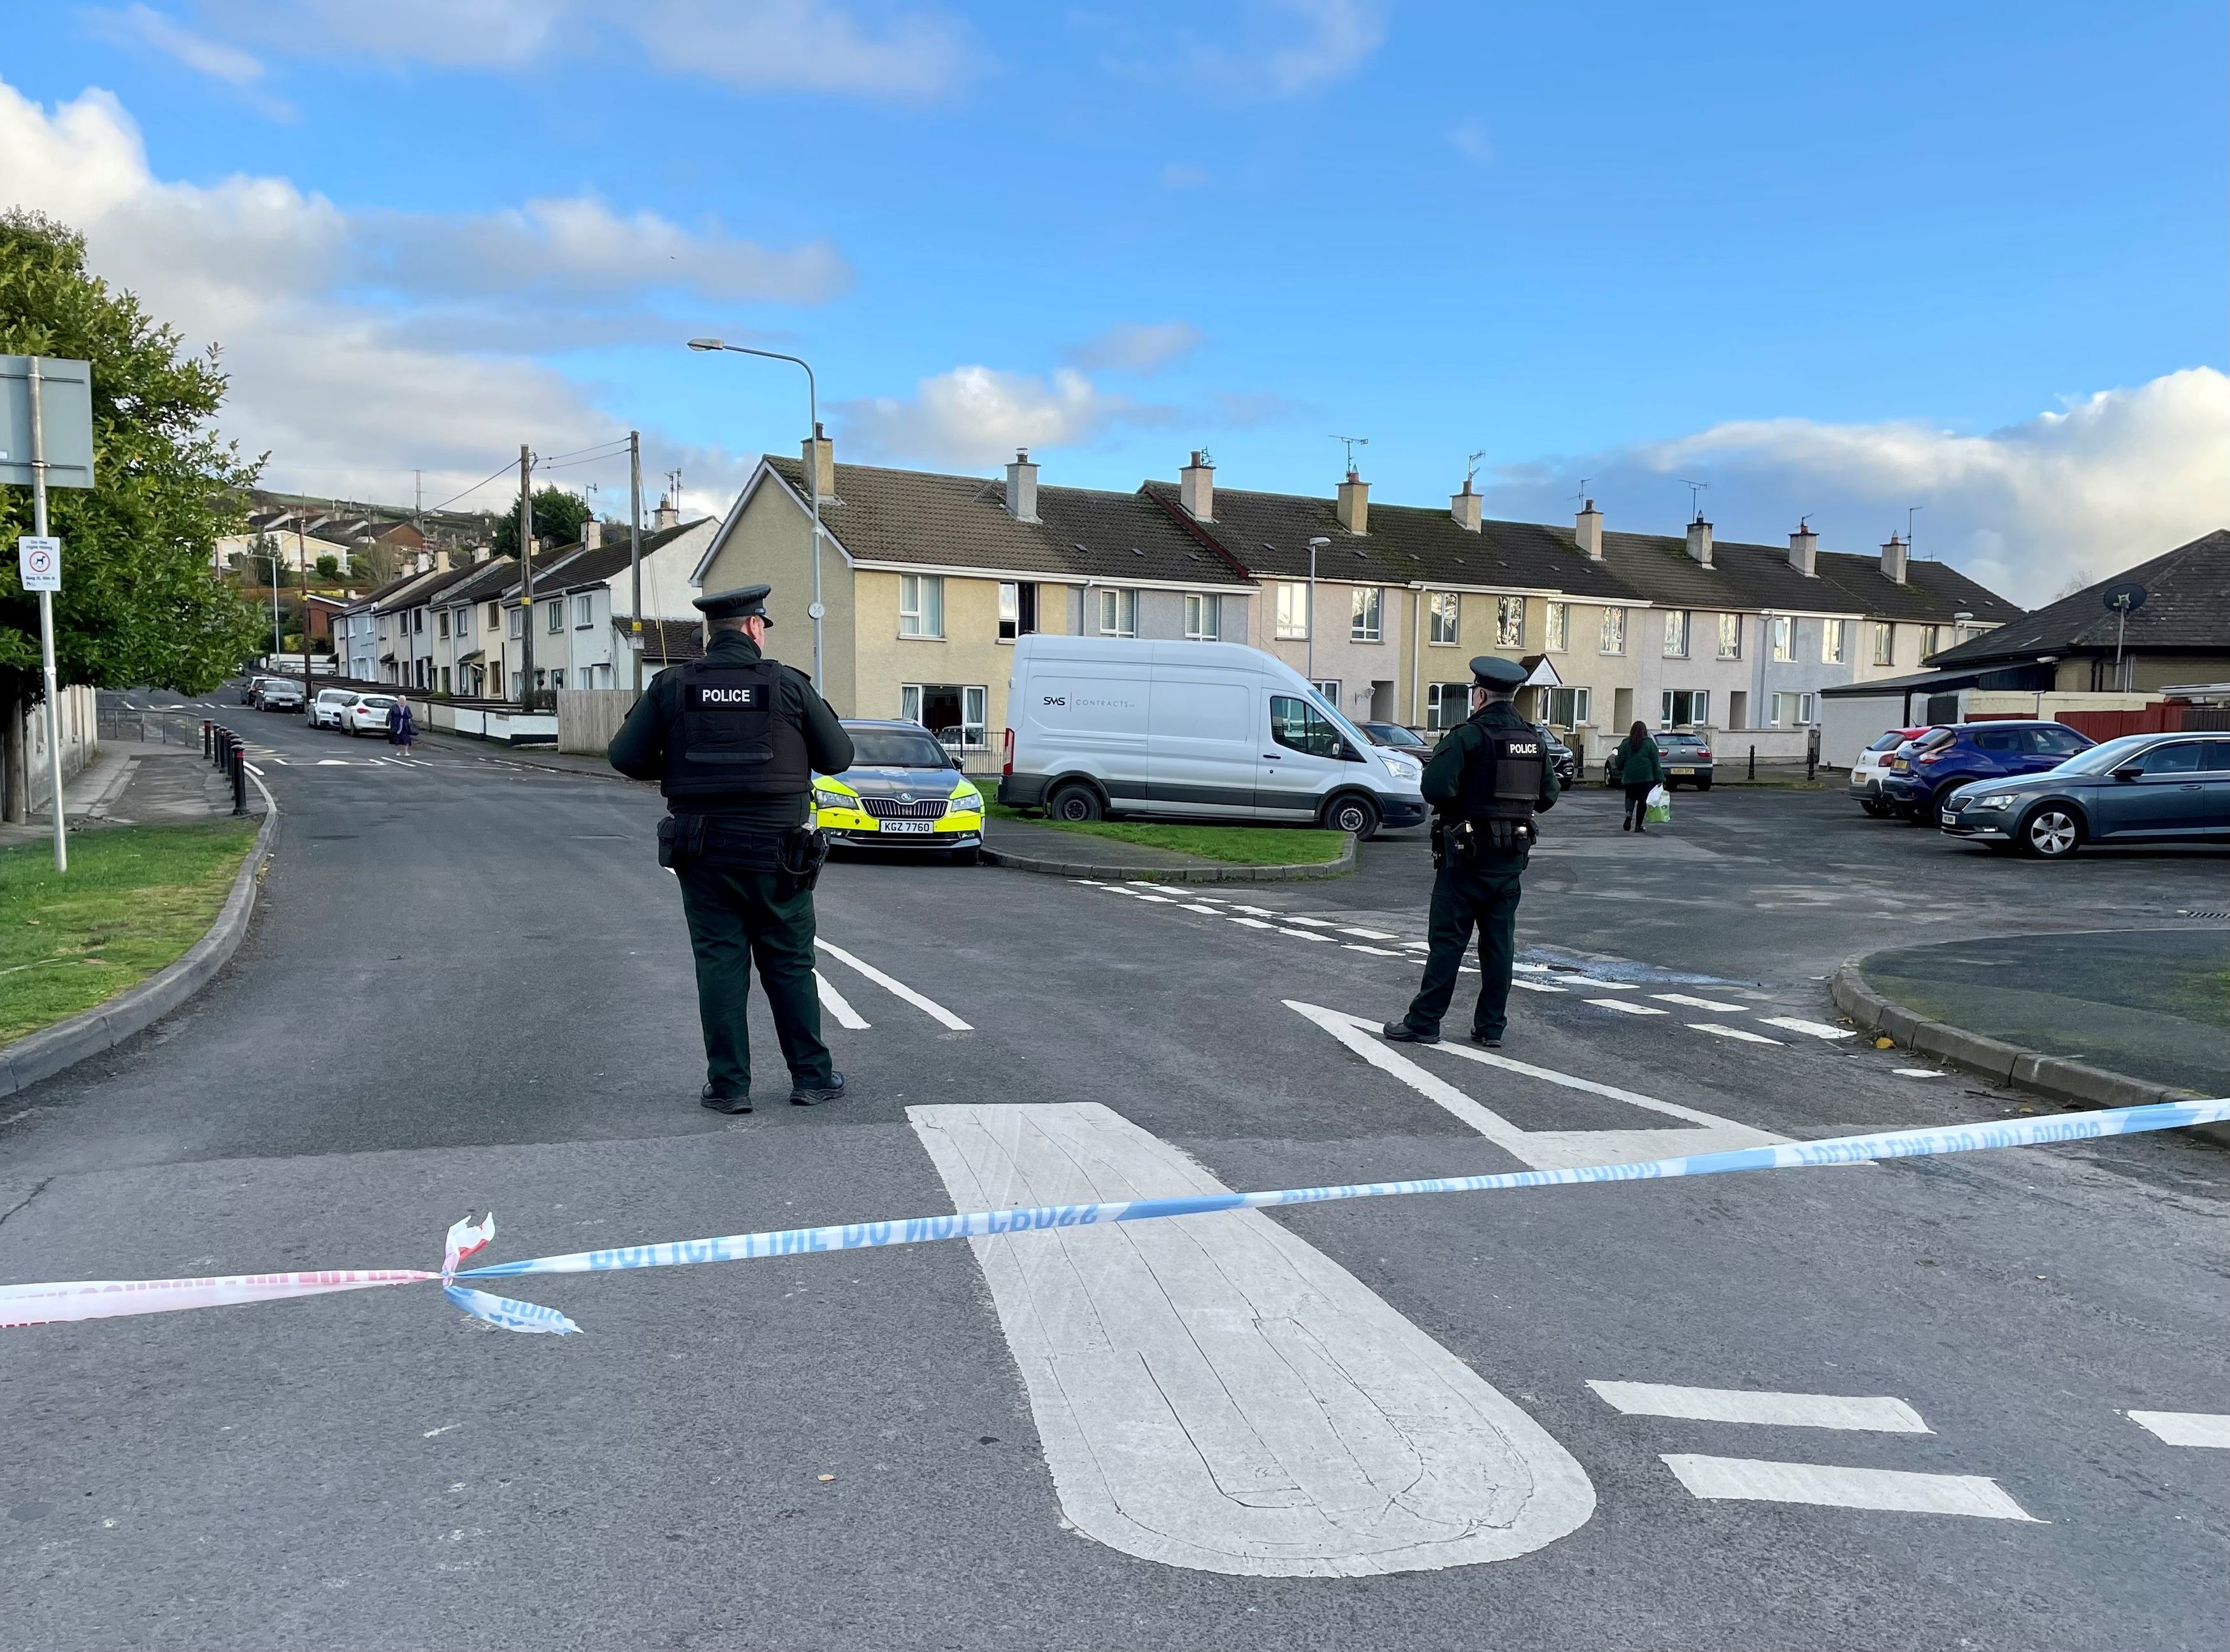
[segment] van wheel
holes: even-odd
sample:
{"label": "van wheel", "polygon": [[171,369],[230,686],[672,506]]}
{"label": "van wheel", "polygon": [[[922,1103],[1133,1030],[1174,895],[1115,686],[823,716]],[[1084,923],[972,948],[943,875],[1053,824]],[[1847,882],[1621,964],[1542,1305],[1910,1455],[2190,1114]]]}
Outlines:
{"label": "van wheel", "polygon": [[1098,821],[1104,817],[1104,810],[1098,794],[1086,784],[1069,784],[1058,789],[1047,800],[1046,809],[1049,818],[1067,823],[1084,823]]}
{"label": "van wheel", "polygon": [[1336,798],[1326,809],[1323,819],[1327,829],[1351,834],[1360,841],[1370,841],[1376,836],[1381,823],[1381,812],[1374,803],[1362,797],[1349,795]]}

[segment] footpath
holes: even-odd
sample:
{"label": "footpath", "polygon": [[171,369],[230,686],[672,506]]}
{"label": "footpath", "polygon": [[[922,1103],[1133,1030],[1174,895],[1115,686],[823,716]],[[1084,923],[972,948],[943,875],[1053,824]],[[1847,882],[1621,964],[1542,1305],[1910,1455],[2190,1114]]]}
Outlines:
{"label": "footpath", "polygon": [[[73,832],[109,826],[192,821],[231,814],[232,795],[229,780],[195,748],[157,742],[107,739],[85,770],[64,783],[65,809],[68,829]],[[46,840],[51,836],[51,817],[43,814],[26,823],[0,824],[0,846]],[[250,787],[249,812],[259,815],[264,811],[261,796]]]}

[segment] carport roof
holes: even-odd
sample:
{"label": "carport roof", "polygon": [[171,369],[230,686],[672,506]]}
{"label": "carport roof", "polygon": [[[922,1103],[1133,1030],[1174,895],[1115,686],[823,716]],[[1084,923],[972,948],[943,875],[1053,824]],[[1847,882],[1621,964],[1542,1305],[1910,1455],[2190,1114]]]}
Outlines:
{"label": "carport roof", "polygon": [[2032,660],[2040,654],[2111,654],[2116,647],[2119,616],[2104,607],[2104,593],[2112,585],[2132,580],[2146,588],[2146,603],[2128,616],[2126,649],[2230,657],[2230,529],[2218,529],[2128,571],[2082,590],[1935,656],[1939,665],[1964,665],[2016,659]]}

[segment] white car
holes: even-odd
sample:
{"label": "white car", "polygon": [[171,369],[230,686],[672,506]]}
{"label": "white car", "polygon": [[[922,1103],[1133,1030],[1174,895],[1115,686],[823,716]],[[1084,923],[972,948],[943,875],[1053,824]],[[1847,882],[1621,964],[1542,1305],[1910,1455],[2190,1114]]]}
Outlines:
{"label": "white car", "polygon": [[330,688],[319,692],[309,708],[308,720],[313,727],[343,728],[342,712],[345,706],[361,697],[356,691]]}
{"label": "white car", "polygon": [[1924,726],[1886,731],[1855,758],[1850,769],[1846,791],[1868,816],[1879,818],[1892,813],[1892,805],[1883,797],[1882,781],[1898,751],[1927,730]]}
{"label": "white car", "polygon": [[341,710],[338,727],[352,737],[367,733],[383,734],[388,727],[390,713],[396,703],[396,697],[376,694],[356,694]]}

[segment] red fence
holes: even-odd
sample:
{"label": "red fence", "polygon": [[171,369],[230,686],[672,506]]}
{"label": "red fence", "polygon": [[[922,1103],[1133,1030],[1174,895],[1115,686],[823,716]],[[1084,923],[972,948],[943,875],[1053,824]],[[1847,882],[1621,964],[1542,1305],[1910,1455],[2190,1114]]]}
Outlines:
{"label": "red fence", "polygon": [[[2137,710],[2058,711],[2052,718],[2099,742],[2130,734],[2182,732],[2187,729],[2211,729],[2220,725],[2217,708],[2195,706],[2182,701],[2154,701]],[[1978,713],[1969,717],[1966,721],[2030,720],[2034,713],[2005,712]]]}

